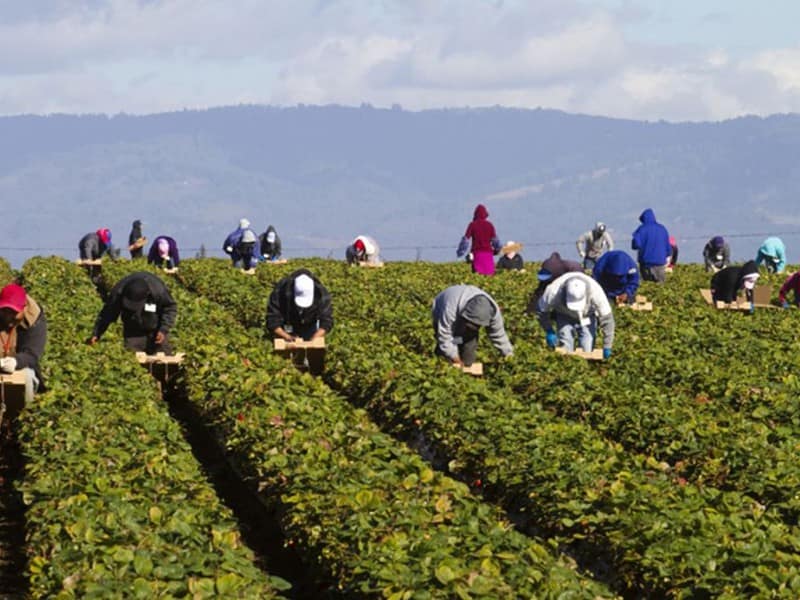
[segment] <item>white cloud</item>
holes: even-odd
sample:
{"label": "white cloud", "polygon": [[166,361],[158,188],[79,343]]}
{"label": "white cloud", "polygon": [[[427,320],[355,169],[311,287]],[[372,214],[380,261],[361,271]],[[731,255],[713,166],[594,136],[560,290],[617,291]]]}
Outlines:
{"label": "white cloud", "polygon": [[145,112],[246,102],[288,104],[400,104],[411,109],[456,106],[507,105],[521,107],[547,107],[621,117],[680,120],[722,119],[746,113],[764,114],[800,110],[800,47],[732,51],[716,43],[713,47],[631,41],[630,33],[648,14],[637,2],[606,3],[558,0],[486,2],[478,0],[415,0],[353,3],[342,0],[226,0],[45,0],[0,9],[0,115],[22,112]]}

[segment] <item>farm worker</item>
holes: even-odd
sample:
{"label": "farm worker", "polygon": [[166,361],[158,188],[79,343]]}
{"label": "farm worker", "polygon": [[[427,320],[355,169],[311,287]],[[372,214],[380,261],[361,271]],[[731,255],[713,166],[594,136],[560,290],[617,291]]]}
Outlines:
{"label": "farm worker", "polygon": [[638,251],[638,260],[641,277],[645,280],[664,283],[666,278],[666,265],[672,254],[668,231],[662,224],[658,223],[652,209],[648,208],[641,213],[639,218],[641,225],[633,232],[631,248]]}
{"label": "farm worker", "polygon": [[501,246],[494,227],[488,219],[489,214],[484,204],[478,204],[474,211],[473,219],[469,224],[458,246],[457,254],[459,258],[466,254],[471,240],[472,272],[487,275],[494,275],[495,267],[493,256],[500,251]]}
{"label": "farm worker", "polygon": [[448,359],[455,365],[471,366],[475,361],[480,327],[485,327],[490,340],[497,350],[504,356],[509,356],[514,352],[506,332],[500,308],[490,295],[478,287],[471,285],[455,285],[445,289],[435,297],[432,307],[432,316],[436,345],[435,353]]}
{"label": "farm worker", "polygon": [[620,250],[613,250],[606,253],[598,259],[592,273],[593,278],[600,284],[609,299],[614,299],[618,303],[634,304],[635,296],[639,286],[640,280],[638,269],[634,260],[626,253]]}
{"label": "farm worker", "polygon": [[271,293],[267,305],[266,325],[267,333],[276,338],[281,338],[287,341],[293,341],[297,339],[308,340],[323,337],[333,329],[333,313],[330,293],[316,277],[308,270],[303,268],[295,271],[278,282]]}
{"label": "farm worker", "polygon": [[667,262],[666,268],[671,271],[677,263],[679,250],[675,236],[669,236],[669,243],[671,251]]}
{"label": "farm worker", "polygon": [[602,222],[597,222],[592,230],[584,232],[578,239],[576,243],[577,249],[580,256],[583,261],[583,268],[590,271],[594,266],[595,262],[606,252],[614,249],[613,240],[607,230],[606,225]]}
{"label": "farm worker", "polygon": [[706,271],[716,272],[729,266],[730,264],[730,249],[728,244],[722,236],[714,236],[706,244],[703,251],[703,255]]}
{"label": "farm worker", "polygon": [[39,362],[44,351],[47,337],[47,323],[44,312],[35,300],[28,295],[22,286],[13,283],[7,285],[0,290],[0,350],[2,354],[0,361],[0,370],[4,373],[12,373],[19,370],[25,373],[25,402],[28,406],[32,402],[34,392],[43,391],[44,387]]}
{"label": "farm worker", "polygon": [[108,254],[113,260],[114,252],[111,243],[111,231],[106,228],[101,228],[94,232],[86,234],[79,242],[79,248],[80,258],[85,260],[89,259],[94,260],[101,258],[104,254]]}
{"label": "farm worker", "polygon": [[779,293],[779,300],[783,308],[789,308],[790,304],[786,298],[787,294],[792,290],[794,293],[794,303],[796,306],[800,306],[800,271],[793,273],[790,277],[789,276],[781,287]]}
{"label": "farm worker", "polygon": [[[594,345],[598,321],[603,333],[603,358],[608,359],[611,355],[614,338],[615,324],[613,313],[605,293],[599,283],[585,274],[569,272],[563,275],[548,285],[538,302],[536,314],[540,324],[546,333],[546,342],[549,347],[554,348],[559,345],[571,352],[574,348],[576,336],[582,351],[591,352]],[[552,329],[554,319],[557,332]]]}
{"label": "farm worker", "polygon": [[522,250],[522,244],[514,241],[508,241],[501,249],[500,251],[502,255],[498,261],[496,267],[499,270],[522,270],[524,265],[522,256],[518,253]]}
{"label": "farm worker", "polygon": [[96,320],[92,335],[88,342],[91,346],[96,344],[109,326],[120,317],[123,327],[124,348],[154,354],[160,351],[170,355],[172,351],[168,338],[169,332],[174,325],[177,317],[177,305],[165,284],[154,274],[139,271],[129,274],[118,282],[112,289]]}
{"label": "farm worker", "polygon": [[346,249],[346,259],[349,265],[365,262],[371,264],[376,264],[380,263],[380,248],[375,239],[371,237],[363,235],[358,235]]}
{"label": "farm worker", "polygon": [[719,271],[712,276],[710,285],[713,300],[728,303],[735,301],[739,292],[744,289],[748,301],[753,302],[752,291],[759,276],[758,268],[754,261],[749,261],[740,267],[733,266],[727,267]]}
{"label": "farm worker", "polygon": [[[258,261],[259,255],[256,246],[256,237],[250,228],[250,222],[245,218],[241,218],[237,229],[230,233],[226,238],[223,244],[223,250],[231,257],[233,267],[249,269]],[[243,237],[247,237],[248,241],[243,241]],[[245,236],[246,231],[250,233]]]}
{"label": "farm worker", "polygon": [[782,273],[786,264],[785,251],[785,247],[783,241],[777,237],[768,237],[758,249],[757,256],[755,261],[757,266],[765,265],[768,273]]}
{"label": "farm worker", "polygon": [[138,220],[133,221],[131,232],[129,235],[129,251],[132,259],[143,258],[143,249],[148,239],[142,235],[142,222]]}
{"label": "farm worker", "polygon": [[164,269],[174,269],[179,265],[180,259],[177,245],[174,239],[168,236],[159,236],[154,241],[150,248],[148,255],[148,264],[152,264]]}
{"label": "farm worker", "polygon": [[272,225],[269,225],[265,232],[259,236],[260,248],[261,257],[265,260],[272,261],[276,261],[280,259],[282,252],[282,246],[280,238]]}
{"label": "farm worker", "polygon": [[583,272],[583,268],[581,264],[576,261],[562,259],[558,252],[553,252],[542,264],[537,274],[538,284],[529,301],[526,310],[526,314],[533,315],[536,311],[536,304],[546,288],[550,283],[562,275],[568,272]]}

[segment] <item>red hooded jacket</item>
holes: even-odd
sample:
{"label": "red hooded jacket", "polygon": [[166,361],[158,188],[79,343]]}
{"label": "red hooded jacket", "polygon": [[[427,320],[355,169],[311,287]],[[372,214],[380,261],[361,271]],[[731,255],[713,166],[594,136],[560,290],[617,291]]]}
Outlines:
{"label": "red hooded jacket", "polygon": [[474,212],[473,220],[467,227],[464,237],[472,239],[471,248],[472,252],[480,251],[493,252],[492,239],[497,237],[494,226],[488,219],[488,212],[484,205],[478,204]]}

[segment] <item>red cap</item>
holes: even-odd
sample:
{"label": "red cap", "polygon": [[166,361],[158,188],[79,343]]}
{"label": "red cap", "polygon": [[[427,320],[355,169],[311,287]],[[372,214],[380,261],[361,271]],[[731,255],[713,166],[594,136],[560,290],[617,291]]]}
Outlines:
{"label": "red cap", "polygon": [[364,243],[361,239],[357,239],[354,244],[354,247],[359,251],[364,251],[365,247]]}
{"label": "red cap", "polygon": [[26,301],[26,293],[23,287],[13,283],[6,286],[0,290],[0,308],[11,308],[16,312],[20,312],[24,309]]}

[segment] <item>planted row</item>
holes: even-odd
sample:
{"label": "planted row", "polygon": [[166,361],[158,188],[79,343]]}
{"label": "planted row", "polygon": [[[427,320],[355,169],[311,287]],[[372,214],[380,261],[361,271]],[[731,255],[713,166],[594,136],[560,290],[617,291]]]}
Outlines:
{"label": "planted row", "polygon": [[[622,581],[621,587],[647,594],[668,593],[679,595],[714,594],[797,593],[799,557],[792,551],[798,541],[795,529],[783,523],[781,515],[740,494],[720,492],[711,488],[686,485],[655,460],[628,454],[579,423],[559,420],[514,394],[490,389],[485,382],[472,380],[434,360],[407,351],[395,335],[390,320],[379,316],[384,307],[375,302],[376,273],[359,270],[344,271],[336,264],[328,270],[316,269],[333,294],[341,333],[331,345],[329,370],[333,384],[348,391],[390,429],[408,439],[420,431],[463,477],[482,481],[489,494],[508,508],[527,517],[529,528],[545,531],[557,542],[610,561]],[[241,316],[237,302],[256,307],[265,296],[264,284],[250,280],[236,281],[236,295],[230,294],[225,280],[217,277],[217,292],[208,284],[206,292]],[[520,353],[533,351],[522,342]]]}
{"label": "planted row", "polygon": [[[392,598],[422,597],[608,597],[614,595],[602,586],[578,574],[570,560],[553,556],[546,545],[516,533],[498,510],[473,497],[466,486],[436,472],[404,446],[378,430],[363,411],[356,410],[318,380],[298,373],[291,364],[272,354],[266,341],[245,331],[224,308],[172,287],[180,306],[178,325],[181,351],[187,351],[186,382],[189,397],[242,472],[281,515],[287,539],[346,595],[377,594]],[[105,271],[114,280],[134,265],[117,265]],[[186,261],[177,280],[185,280],[194,267]],[[247,277],[228,269],[234,287]]]}
{"label": "planted row", "polygon": [[111,596],[156,597],[278,597],[272,584],[285,585],[280,579],[271,579],[255,566],[253,553],[243,545],[230,511],[222,506],[198,467],[179,429],[160,400],[155,382],[121,346],[119,338],[110,334],[108,342],[96,347],[84,346],[100,304],[92,285],[82,270],[62,259],[30,259],[23,268],[24,285],[47,312],[49,331],[44,367],[49,391],[37,396],[35,406],[28,407],[20,418],[20,439],[27,461],[22,489],[27,509],[30,584],[33,597],[107,597]]}

